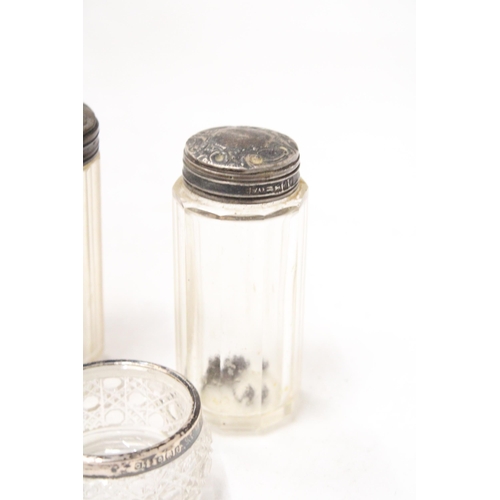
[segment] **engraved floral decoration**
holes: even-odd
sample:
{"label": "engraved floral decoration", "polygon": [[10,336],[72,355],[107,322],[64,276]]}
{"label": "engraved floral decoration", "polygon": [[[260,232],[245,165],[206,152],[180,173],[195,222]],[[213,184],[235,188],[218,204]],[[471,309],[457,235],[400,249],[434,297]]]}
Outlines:
{"label": "engraved floral decoration", "polygon": [[238,170],[261,169],[269,165],[275,166],[282,162],[293,162],[298,155],[298,149],[296,143],[287,136],[270,130],[250,127],[222,127],[201,132],[190,138],[186,145],[186,155],[208,166],[221,167]]}
{"label": "engraved floral decoration", "polygon": [[199,132],[187,140],[184,153],[183,179],[190,188],[206,196],[221,200],[230,201],[244,200],[250,203],[279,198],[293,191],[300,181],[300,157],[297,145],[292,139],[285,135],[271,130],[253,127],[219,127]]}

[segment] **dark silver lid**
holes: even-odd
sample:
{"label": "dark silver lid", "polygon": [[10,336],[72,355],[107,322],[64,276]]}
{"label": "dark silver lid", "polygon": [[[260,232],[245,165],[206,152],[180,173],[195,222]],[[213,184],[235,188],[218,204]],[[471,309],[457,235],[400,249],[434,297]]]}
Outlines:
{"label": "dark silver lid", "polygon": [[99,150],[99,123],[93,111],[85,104],[83,104],[83,163],[84,165],[89,162],[92,158],[96,156]]}
{"label": "dark silver lid", "polygon": [[300,178],[300,157],[297,145],[292,139],[283,134],[263,128],[237,126],[212,128],[198,133],[188,139],[184,151],[184,159],[183,178],[190,189],[204,196],[224,201],[250,203],[270,201],[286,196],[296,189]]}

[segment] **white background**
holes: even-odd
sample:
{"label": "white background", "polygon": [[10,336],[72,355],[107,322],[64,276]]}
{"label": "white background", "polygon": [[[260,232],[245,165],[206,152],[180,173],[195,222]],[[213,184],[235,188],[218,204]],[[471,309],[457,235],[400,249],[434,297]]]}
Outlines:
{"label": "white background", "polygon": [[[105,257],[109,355],[129,354],[171,363],[173,342],[171,307],[169,183],[180,169],[182,147],[187,136],[207,125],[234,122],[271,126],[291,135],[301,145],[304,176],[311,185],[311,203],[303,407],[295,423],[262,439],[216,440],[215,447],[233,500],[253,496],[341,498],[377,498],[397,483],[412,492],[412,450],[411,383],[411,337],[416,341],[418,356],[418,425],[416,429],[418,457],[418,495],[424,500],[455,498],[500,498],[499,312],[500,294],[500,93],[498,5],[491,1],[419,0],[417,12],[418,52],[417,168],[394,159],[398,150],[366,137],[404,138],[404,114],[397,102],[406,62],[404,39],[412,33],[412,22],[405,23],[402,2],[328,3],[320,9],[311,2],[295,9],[288,3],[279,16],[274,13],[273,52],[286,42],[303,68],[274,65],[275,71],[291,78],[272,79],[275,91],[271,95],[240,62],[234,78],[186,78],[199,67],[180,56],[170,65],[133,52],[146,43],[150,53],[211,50],[213,57],[238,50],[248,55],[250,45],[267,34],[243,5],[234,3],[229,16],[240,21],[240,33],[253,34],[235,41],[216,29],[225,11],[209,14],[201,4],[200,25],[218,15],[203,40],[182,36],[190,30],[176,16],[151,12],[152,0],[127,8],[125,2],[84,4],[84,24],[80,4],[65,0],[5,2],[0,6],[0,142],[1,154],[0,211],[0,377],[2,448],[0,463],[2,496],[69,500],[81,496],[81,328],[82,280],[81,127],[82,75],[85,81],[83,97],[96,109],[103,125]],[[166,174],[160,186],[150,185],[147,199],[139,198],[141,173],[118,153],[134,134],[115,139],[133,123],[131,111],[161,120],[169,126],[134,129],[149,141],[138,145],[142,169]],[[146,237],[131,242],[149,248],[152,235],[162,241],[150,273],[137,269],[155,254],[140,251],[131,259],[130,227],[139,235],[139,221]],[[158,200],[157,225],[147,230],[147,217],[125,221],[117,208],[120,198],[153,216],[150,200]],[[226,114],[213,119],[205,110],[231,98],[231,92],[241,93],[247,106],[218,106]],[[205,105],[172,115],[190,100],[182,93],[166,95],[174,84],[189,90],[191,102]],[[173,35],[176,45],[154,52],[150,41]],[[128,58],[156,68],[138,84],[138,71]],[[289,112],[276,95],[293,95],[300,112]],[[335,147],[329,164],[320,152],[325,136]],[[121,172],[136,172],[137,196],[126,184]],[[112,29],[122,8],[129,12],[127,25]],[[120,279],[142,287],[121,293],[117,285]],[[380,459],[366,460],[370,436]],[[335,180],[325,203],[325,171]],[[152,299],[148,315],[137,298],[147,295]],[[113,246],[119,227],[129,239]],[[388,229],[398,226],[401,231],[401,248],[393,247],[399,236]],[[137,29],[153,16],[154,30]],[[163,300],[153,287],[155,282],[163,288]],[[135,106],[128,114],[122,100]],[[173,29],[157,27],[161,19]],[[202,98],[208,87],[212,100]],[[136,336],[140,326],[145,343]],[[326,126],[336,133],[327,138]]]}
{"label": "white background", "polygon": [[101,124],[103,248],[106,339],[105,357],[143,359],[175,367],[171,206],[171,187],[181,172],[184,141],[199,130],[219,125],[251,125],[279,130],[295,139],[301,151],[302,175],[310,187],[310,198],[302,404],[294,423],[261,437],[214,436],[214,469],[204,498],[242,500],[259,498],[410,499],[415,497],[414,376],[415,309],[409,295],[417,200],[415,161],[415,6],[413,1],[382,0],[283,2],[270,1],[236,2],[108,1],[84,0],[84,99],[94,110]]}

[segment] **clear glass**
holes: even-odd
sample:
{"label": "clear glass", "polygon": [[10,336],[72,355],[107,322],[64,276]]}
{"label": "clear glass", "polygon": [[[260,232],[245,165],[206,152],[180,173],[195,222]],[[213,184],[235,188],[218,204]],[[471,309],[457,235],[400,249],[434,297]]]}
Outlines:
{"label": "clear glass", "polygon": [[297,189],[288,197],[270,202],[257,204],[226,203],[205,198],[188,189],[181,177],[173,187],[174,223],[177,369],[193,382],[200,394],[205,418],[222,430],[255,432],[277,424],[293,414],[297,404],[300,385],[307,199],[307,184],[301,180]]}
{"label": "clear glass", "polygon": [[102,280],[101,237],[100,181],[100,155],[98,154],[92,160],[83,166],[83,359],[85,363],[95,360],[101,355],[103,348],[103,313]]}
{"label": "clear glass", "polygon": [[[195,500],[200,498],[203,484],[210,468],[211,435],[207,425],[203,425],[199,405],[198,395],[193,399],[194,387],[177,374],[160,366],[150,363],[130,361],[106,361],[84,366],[83,401],[84,414],[83,425],[83,445],[84,461],[83,498],[97,500]],[[108,469],[102,469],[101,463],[109,459]],[[105,474],[112,477],[96,477]]]}

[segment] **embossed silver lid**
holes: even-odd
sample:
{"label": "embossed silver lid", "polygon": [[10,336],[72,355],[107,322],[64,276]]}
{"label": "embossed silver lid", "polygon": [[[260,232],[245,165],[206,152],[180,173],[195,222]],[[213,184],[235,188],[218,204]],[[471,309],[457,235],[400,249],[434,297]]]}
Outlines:
{"label": "embossed silver lid", "polygon": [[270,201],[289,195],[297,188],[300,177],[300,157],[297,145],[292,139],[285,135],[271,130],[253,127],[234,126],[213,128],[195,134],[187,141],[184,151],[184,159],[183,178],[190,189],[204,196],[224,201],[243,203],[256,203]]}
{"label": "embossed silver lid", "polygon": [[84,165],[94,158],[97,154],[99,150],[99,123],[94,113],[89,106],[83,103],[83,165]]}

